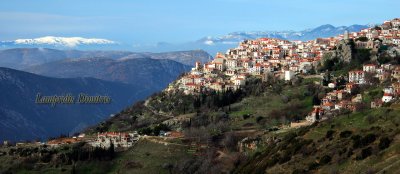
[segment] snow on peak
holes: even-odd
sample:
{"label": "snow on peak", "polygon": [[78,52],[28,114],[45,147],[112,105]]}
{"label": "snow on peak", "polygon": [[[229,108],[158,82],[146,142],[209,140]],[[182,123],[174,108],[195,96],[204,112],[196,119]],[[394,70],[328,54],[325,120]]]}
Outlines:
{"label": "snow on peak", "polygon": [[16,44],[27,44],[25,45],[34,44],[47,44],[59,46],[71,47],[75,47],[79,45],[84,45],[101,44],[99,45],[108,44],[116,44],[116,42],[109,40],[105,39],[93,38],[73,37],[62,37],[46,36],[44,37],[37,38],[31,39],[18,39],[13,42]]}
{"label": "snow on peak", "polygon": [[204,43],[204,44],[209,45],[214,45],[214,41],[210,40],[206,40]]}

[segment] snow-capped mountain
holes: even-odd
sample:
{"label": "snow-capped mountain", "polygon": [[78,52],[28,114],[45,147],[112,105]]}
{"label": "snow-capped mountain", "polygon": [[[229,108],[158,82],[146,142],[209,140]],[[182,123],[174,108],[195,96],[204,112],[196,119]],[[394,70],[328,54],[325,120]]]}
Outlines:
{"label": "snow-capped mountain", "polygon": [[164,51],[164,52],[169,51],[201,49],[207,51],[209,54],[214,55],[218,52],[225,52],[226,50],[237,46],[238,43],[244,40],[261,38],[265,37],[272,38],[276,38],[290,40],[300,40],[304,41],[311,40],[318,38],[332,37],[341,34],[345,31],[354,32],[370,27],[372,25],[361,25],[341,26],[337,27],[327,24],[315,28],[302,30],[303,31],[265,31],[243,32],[233,32],[225,35],[219,36],[208,36],[192,42],[183,43],[179,44],[167,43],[157,44],[152,46],[148,46],[142,45],[135,46],[135,51],[147,51],[151,52]]}
{"label": "snow-capped mountain", "polygon": [[23,46],[27,47],[38,46],[62,47],[68,48],[72,48],[80,46],[84,46],[103,45],[114,45],[118,43],[116,42],[111,40],[98,38],[94,38],[72,37],[60,37],[50,36],[46,36],[44,37],[29,39],[18,39],[11,41],[4,41],[0,42],[0,45],[4,47],[14,47]]}
{"label": "snow-capped mountain", "polygon": [[344,33],[344,31],[355,32],[371,26],[367,25],[361,25],[341,26],[337,27],[327,24],[311,29],[307,29],[300,31],[265,31],[243,32],[234,32],[220,36],[209,36],[191,42],[181,43],[173,43],[161,42],[157,44],[152,44],[148,45],[139,43],[132,45],[132,43],[122,43],[106,39],[94,38],[72,37],[59,37],[49,36],[31,39],[19,39],[12,41],[0,41],[0,49],[21,48],[48,48],[66,50],[74,49],[85,50],[122,50],[138,52],[166,52],[192,50],[206,50],[209,54],[214,55],[218,52],[223,52],[236,46],[240,42],[244,40],[262,38],[262,37],[275,38],[290,40],[300,40],[305,41],[323,37],[332,37]]}
{"label": "snow-capped mountain", "polygon": [[326,24],[313,29],[308,29],[301,31],[266,31],[244,32],[236,32],[230,33],[226,35],[215,37],[208,36],[197,41],[206,45],[225,44],[236,44],[241,41],[248,39],[255,39],[264,37],[271,38],[276,38],[290,40],[303,40],[301,41],[312,40],[318,38],[330,37],[338,35],[344,33],[344,31],[354,32],[359,31],[369,26],[365,25],[360,25],[342,26],[336,27],[329,24]]}

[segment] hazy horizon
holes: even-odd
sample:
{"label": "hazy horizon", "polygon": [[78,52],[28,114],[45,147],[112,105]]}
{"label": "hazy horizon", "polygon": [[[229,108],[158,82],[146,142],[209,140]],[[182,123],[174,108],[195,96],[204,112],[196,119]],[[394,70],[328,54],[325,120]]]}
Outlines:
{"label": "hazy horizon", "polygon": [[296,0],[291,3],[270,1],[252,0],[209,0],[198,2],[178,0],[165,1],[157,0],[134,2],[124,0],[117,3],[113,1],[78,1],[74,0],[68,1],[53,1],[49,0],[27,1],[16,0],[12,1],[2,2],[0,8],[0,21],[3,25],[0,29],[0,40],[30,39],[46,36],[71,37],[102,38],[131,45],[140,44],[152,44],[161,42],[176,43],[182,43],[196,40],[206,36],[218,36],[237,31],[301,30],[327,24],[331,24],[335,26],[346,26],[354,24],[380,23],[398,16],[396,8],[400,5],[400,1],[386,0],[377,2],[372,0],[362,1],[355,0],[351,1],[322,1],[316,2],[309,0]]}

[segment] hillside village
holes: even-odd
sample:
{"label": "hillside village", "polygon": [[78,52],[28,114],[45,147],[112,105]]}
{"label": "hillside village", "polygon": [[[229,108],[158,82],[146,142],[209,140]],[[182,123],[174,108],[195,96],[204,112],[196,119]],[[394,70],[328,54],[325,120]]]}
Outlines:
{"label": "hillside village", "polygon": [[[392,55],[400,55],[400,19],[397,18],[389,21],[386,21],[380,26],[364,29],[359,32],[345,33],[336,37],[326,38],[320,38],[306,42],[298,41],[291,41],[269,38],[261,38],[254,40],[246,40],[240,43],[237,48],[230,49],[224,54],[219,52],[212,61],[204,64],[196,62],[195,67],[174,83],[170,84],[166,91],[172,91],[176,89],[183,90],[185,94],[198,94],[207,91],[217,91],[236,90],[242,88],[246,83],[246,79],[250,77],[255,77],[267,80],[272,76],[287,81],[291,81],[297,76],[307,77],[309,75],[315,75],[317,69],[323,65],[326,55],[340,55],[344,62],[350,62],[351,54],[350,46],[352,43],[355,49],[365,49],[377,53],[381,47],[389,47]],[[382,98],[378,100],[371,101],[371,108],[381,107],[383,103],[391,102],[400,97],[400,66],[388,63],[384,64],[364,64],[362,69],[355,69],[348,72],[346,83],[338,84],[332,80],[328,83],[326,87],[332,89],[322,100],[320,105],[316,105],[303,122],[291,124],[295,127],[309,125],[316,121],[325,119],[329,116],[333,115],[341,110],[357,111],[358,103],[362,101],[362,94],[357,93],[356,89],[365,84],[372,84],[371,78],[376,78],[381,83],[389,80],[391,82],[383,90],[384,94]],[[320,77],[326,76],[322,73]]]}

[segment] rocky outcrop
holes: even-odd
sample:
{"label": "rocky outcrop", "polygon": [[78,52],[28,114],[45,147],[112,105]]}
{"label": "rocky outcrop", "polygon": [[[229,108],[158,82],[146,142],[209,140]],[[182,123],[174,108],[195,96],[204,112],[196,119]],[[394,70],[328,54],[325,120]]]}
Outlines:
{"label": "rocky outcrop", "polygon": [[343,40],[339,42],[339,43],[336,47],[336,48],[332,53],[332,57],[337,57],[344,61],[345,62],[350,62],[353,56],[354,45],[353,41],[349,40]]}

